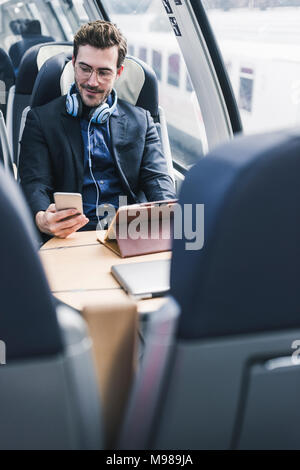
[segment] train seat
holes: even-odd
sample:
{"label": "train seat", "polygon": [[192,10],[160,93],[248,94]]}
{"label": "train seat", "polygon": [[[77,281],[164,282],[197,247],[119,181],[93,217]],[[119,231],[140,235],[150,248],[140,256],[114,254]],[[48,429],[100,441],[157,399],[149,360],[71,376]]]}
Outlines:
{"label": "train seat", "polygon": [[30,48],[24,55],[20,64],[15,86],[10,88],[7,107],[7,119],[6,119],[10,145],[13,153],[14,162],[17,163],[19,137],[23,110],[29,105],[35,81],[39,71],[46,60],[52,56],[64,52],[71,55],[73,47],[71,42],[52,42],[50,43],[39,44]]}
{"label": "train seat", "polygon": [[[126,56],[124,71],[116,83],[116,89],[119,97],[129,102],[134,105],[139,106],[149,111],[155,122],[161,138],[164,154],[167,160],[168,170],[174,182],[172,160],[163,111],[158,104],[158,88],[156,76],[151,68],[139,59],[130,56]],[[31,107],[39,106],[48,102],[60,95],[63,95],[67,93],[71,84],[74,80],[74,75],[72,63],[66,56],[64,61],[63,53],[48,60],[40,71],[38,75],[32,96]]]}
{"label": "train seat", "polygon": [[41,30],[41,25],[39,20],[33,19],[34,20],[24,19],[20,25],[20,29],[19,33],[22,37],[22,39],[12,44],[9,50],[9,55],[12,61],[15,72],[17,73],[19,65],[25,52],[33,46],[39,44],[53,42],[56,40],[51,36],[42,35]]}
{"label": "train seat", "polygon": [[0,449],[93,449],[102,447],[101,415],[98,389],[91,352],[91,341],[87,334],[84,321],[76,312],[65,306],[60,306],[55,310],[48,284],[39,259],[35,244],[36,234],[27,206],[15,181],[0,168],[0,215],[3,222],[0,236],[1,276],[0,294],[1,302],[0,335]]}
{"label": "train seat", "polygon": [[11,60],[7,54],[4,49],[0,48],[0,109],[3,113],[5,119],[6,113],[8,94],[11,87],[14,86],[15,80],[15,75],[13,67]]}
{"label": "train seat", "polygon": [[7,132],[4,117],[2,112],[0,109],[0,161],[4,167],[6,171],[9,171],[13,173],[13,167],[12,158],[9,145],[8,140]]}
{"label": "train seat", "polygon": [[[158,357],[157,324],[146,344],[144,365],[134,391],[126,422],[127,426],[120,444],[122,448],[183,449],[300,449],[298,426],[300,415],[298,400],[298,387],[300,383],[299,347],[300,343],[300,243],[300,225],[298,215],[300,211],[299,161],[300,143],[299,133],[296,129],[256,136],[238,137],[231,142],[217,148],[193,167],[187,175],[180,196],[181,207],[189,205],[193,208],[194,230],[204,230],[204,245],[202,249],[186,249],[191,240],[186,237],[174,240],[171,274],[171,291],[181,308],[177,331],[173,346],[165,351],[169,358],[160,355],[160,361],[166,361],[165,374],[160,370],[156,377],[148,357]],[[145,424],[142,419],[143,385],[150,381],[157,394],[155,403],[151,403],[152,415]],[[196,221],[197,204],[204,204],[204,225]]]}

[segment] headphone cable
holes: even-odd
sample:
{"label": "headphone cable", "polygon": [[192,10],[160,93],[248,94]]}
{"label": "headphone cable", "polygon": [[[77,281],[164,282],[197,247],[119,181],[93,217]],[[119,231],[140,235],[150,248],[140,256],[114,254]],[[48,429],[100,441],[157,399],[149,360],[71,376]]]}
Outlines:
{"label": "headphone cable", "polygon": [[96,195],[97,193],[96,202],[96,208],[95,206],[96,212],[96,216],[98,221],[97,230],[99,226],[100,228],[101,226],[100,221],[97,208],[98,208],[99,200],[99,188],[97,183],[94,177],[92,170],[91,151],[90,132],[90,127],[92,120],[92,116],[89,122],[87,131],[88,135],[88,157],[90,174],[92,178],[96,188]]}

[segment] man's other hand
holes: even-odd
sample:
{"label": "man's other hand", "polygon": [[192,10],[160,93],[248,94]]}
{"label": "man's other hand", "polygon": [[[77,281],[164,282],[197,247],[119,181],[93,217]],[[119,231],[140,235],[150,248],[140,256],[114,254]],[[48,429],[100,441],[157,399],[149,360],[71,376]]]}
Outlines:
{"label": "man's other hand", "polygon": [[88,223],[89,219],[83,214],[78,214],[77,209],[69,209],[57,211],[54,203],[50,204],[46,211],[40,211],[36,214],[35,219],[37,226],[41,232],[48,234],[53,235],[60,238],[65,238],[72,233],[76,231]]}

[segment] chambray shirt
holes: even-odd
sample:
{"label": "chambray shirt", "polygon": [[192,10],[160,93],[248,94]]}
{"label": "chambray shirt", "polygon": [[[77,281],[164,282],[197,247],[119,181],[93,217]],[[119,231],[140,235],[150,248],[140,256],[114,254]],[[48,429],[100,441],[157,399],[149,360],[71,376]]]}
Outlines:
{"label": "chambray shirt", "polygon": [[[119,176],[116,169],[112,155],[112,147],[109,126],[109,119],[103,124],[99,124],[91,123],[90,128],[91,159],[92,163],[92,170],[94,177],[99,189],[99,205],[107,203],[112,205],[117,209],[119,206],[119,196],[124,193]],[[84,174],[82,194],[83,198],[83,208],[84,214],[88,217],[90,221],[83,229],[84,230],[96,228],[97,224],[96,207],[97,193],[95,184],[90,173],[88,157],[88,133],[87,133],[89,121],[83,117],[80,121],[82,138],[84,143]],[[107,101],[110,107],[112,103],[111,94]],[[113,114],[118,113],[116,108]]]}

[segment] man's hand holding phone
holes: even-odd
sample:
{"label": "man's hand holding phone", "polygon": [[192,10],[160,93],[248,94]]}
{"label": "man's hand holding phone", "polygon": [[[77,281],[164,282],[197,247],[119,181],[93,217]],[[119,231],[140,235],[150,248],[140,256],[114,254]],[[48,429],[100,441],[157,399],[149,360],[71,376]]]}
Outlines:
{"label": "man's hand holding phone", "polygon": [[70,193],[55,193],[54,196],[55,200],[55,204],[50,204],[46,211],[39,211],[36,215],[35,219],[38,227],[41,232],[61,238],[65,238],[85,225],[90,221],[82,212],[82,203],[80,194]]}

